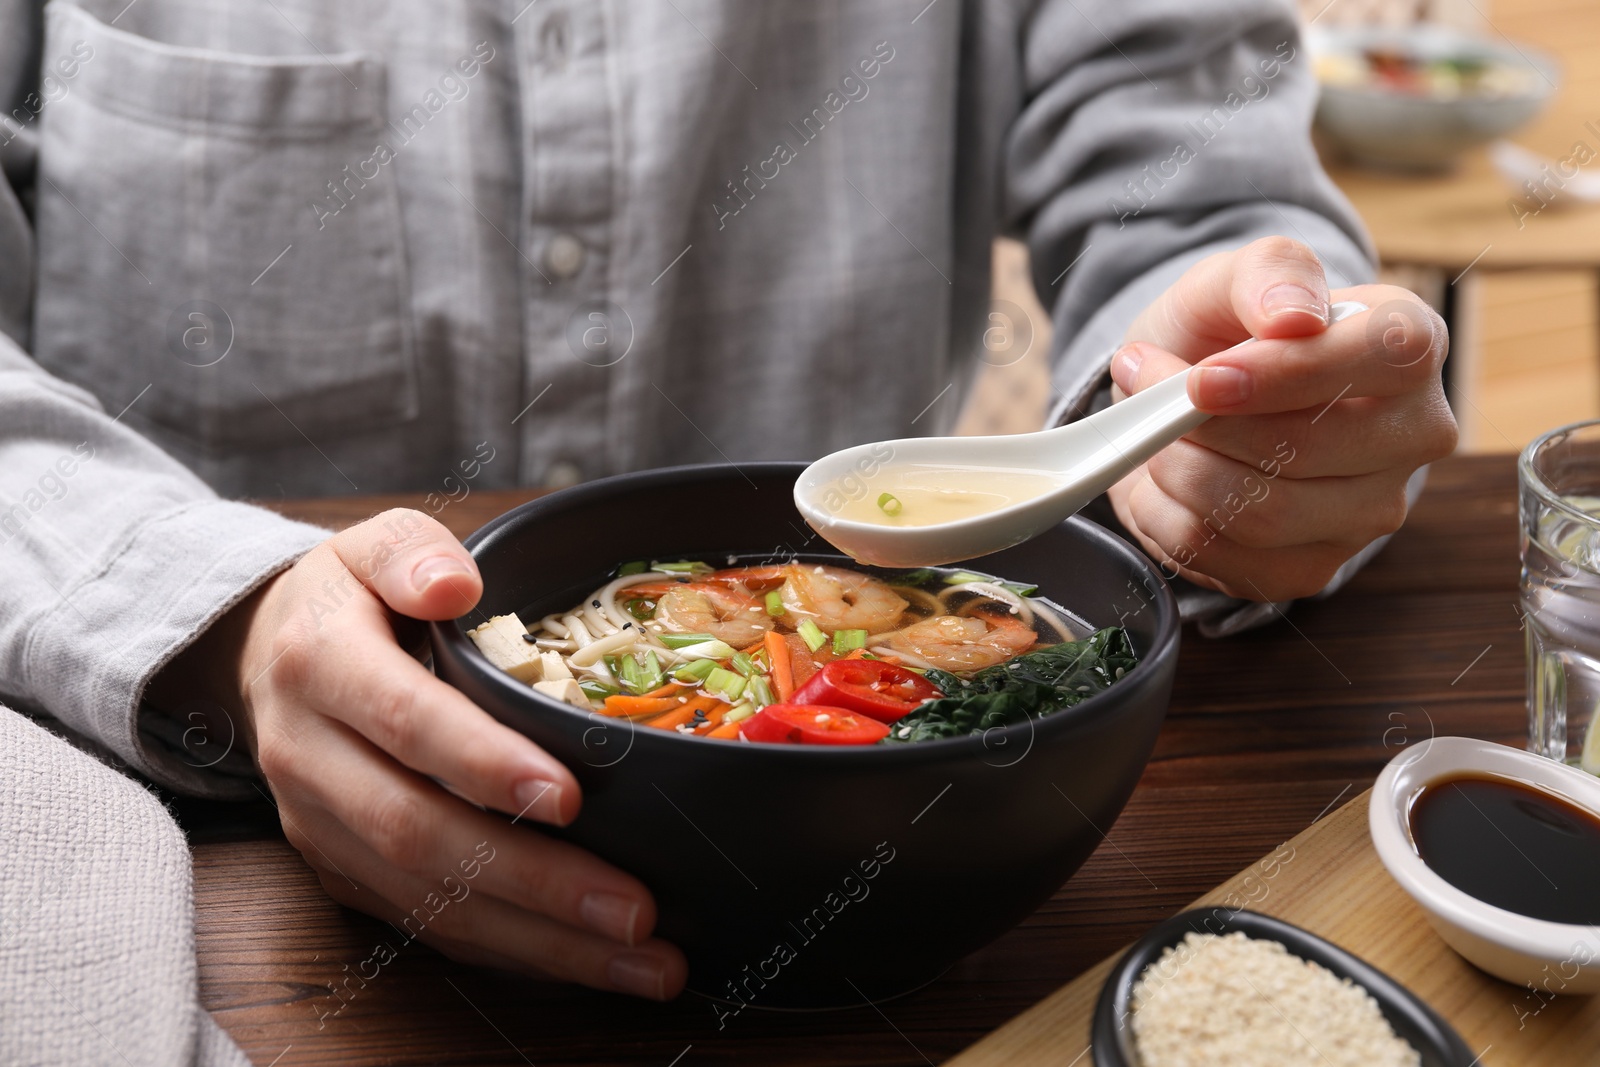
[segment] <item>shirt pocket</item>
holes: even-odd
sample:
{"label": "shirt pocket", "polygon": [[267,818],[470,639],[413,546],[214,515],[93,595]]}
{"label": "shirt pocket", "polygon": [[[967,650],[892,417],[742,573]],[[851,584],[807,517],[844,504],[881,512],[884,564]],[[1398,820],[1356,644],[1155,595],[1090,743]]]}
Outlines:
{"label": "shirt pocket", "polygon": [[33,340],[35,357],[46,369],[101,396],[109,408],[130,403],[129,420],[154,425],[210,456],[315,441],[414,418],[418,404],[414,347],[396,174],[373,156],[384,137],[385,64],[376,54],[360,52],[288,57],[244,55],[168,45],[108,26],[72,4],[49,6],[44,57],[77,59],[75,75],[41,116],[37,213],[38,269]]}

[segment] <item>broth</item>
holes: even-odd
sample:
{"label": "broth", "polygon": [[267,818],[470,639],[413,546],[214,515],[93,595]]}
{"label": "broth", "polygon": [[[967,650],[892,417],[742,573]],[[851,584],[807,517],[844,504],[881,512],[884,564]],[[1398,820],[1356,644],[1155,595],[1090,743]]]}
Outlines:
{"label": "broth", "polygon": [[1535,919],[1584,925],[1600,925],[1600,817],[1544,791],[1498,777],[1466,776],[1429,784],[1412,802],[1409,819],[1413,841],[1424,863],[1453,886],[1486,903]]}
{"label": "broth", "polygon": [[859,485],[830,487],[829,495],[836,493],[844,501],[837,511],[838,518],[870,524],[913,527],[940,524],[987,513],[1040,497],[1060,485],[1060,477],[1047,472],[1026,469],[890,464],[866,481],[866,492],[860,492]]}

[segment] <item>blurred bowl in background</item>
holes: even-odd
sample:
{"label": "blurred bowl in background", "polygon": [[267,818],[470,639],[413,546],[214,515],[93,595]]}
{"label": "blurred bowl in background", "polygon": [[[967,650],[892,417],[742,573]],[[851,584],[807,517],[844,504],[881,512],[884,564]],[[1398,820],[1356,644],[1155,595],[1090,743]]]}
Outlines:
{"label": "blurred bowl in background", "polygon": [[1406,27],[1308,27],[1305,40],[1313,58],[1321,91],[1315,121],[1324,139],[1341,154],[1358,163],[1392,170],[1437,171],[1451,168],[1464,152],[1509,134],[1530,122],[1555,92],[1560,82],[1560,68],[1552,58],[1530,47],[1489,39],[1450,26],[1422,23]]}

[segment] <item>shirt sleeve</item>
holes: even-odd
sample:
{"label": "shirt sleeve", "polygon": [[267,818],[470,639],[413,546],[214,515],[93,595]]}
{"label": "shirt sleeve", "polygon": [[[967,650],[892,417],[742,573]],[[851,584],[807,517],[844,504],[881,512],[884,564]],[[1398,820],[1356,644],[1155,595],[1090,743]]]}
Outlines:
{"label": "shirt sleeve", "polygon": [[35,248],[29,215],[39,122],[48,120],[48,103],[27,87],[38,84],[39,5],[0,0],[0,100],[6,115],[0,129],[0,304],[0,698],[33,714],[48,716],[118,761],[175,790],[220,796],[250,795],[248,762],[231,737],[187,737],[182,720],[141,711],[141,695],[153,675],[232,605],[329,534],[249,505],[221,500],[185,467],[118,421],[124,412],[108,413],[91,395],[44,372],[26,352]]}
{"label": "shirt sleeve", "polygon": [[[1355,213],[1321,168],[1309,136],[1316,91],[1309,59],[1290,5],[1269,0],[1145,0],[1044,0],[1033,11],[1021,43],[1025,99],[1005,147],[1004,211],[1008,227],[1028,240],[1035,286],[1054,321],[1051,426],[1079,417],[1106,401],[1109,362],[1131,321],[1196,262],[1272,234],[1295,238],[1316,251],[1333,289],[1372,280],[1374,253]],[[1174,584],[1185,619],[1200,621],[1202,632],[1219,636],[1265,623],[1289,604],[1255,604],[1179,582]],[[1319,596],[1341,587],[1388,539],[1379,539],[1347,563]],[[1420,470],[1407,488],[1413,501],[1426,477]]]}

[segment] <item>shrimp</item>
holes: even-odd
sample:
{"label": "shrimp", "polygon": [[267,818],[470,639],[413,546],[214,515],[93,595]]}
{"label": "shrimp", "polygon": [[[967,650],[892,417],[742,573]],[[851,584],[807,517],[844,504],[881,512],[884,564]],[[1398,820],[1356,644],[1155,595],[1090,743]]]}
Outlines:
{"label": "shrimp", "polygon": [[966,673],[997,665],[1026,651],[1035,643],[1037,636],[1032,628],[1012,616],[989,613],[976,613],[968,616],[941,615],[930,618],[884,636],[881,641],[891,649],[922,660],[934,667],[956,673]]}
{"label": "shrimp", "polygon": [[652,629],[683,633],[707,633],[735,648],[744,648],[762,639],[765,633],[773,627],[774,621],[765,611],[761,601],[747,593],[719,584],[693,582],[677,584],[662,594],[657,602]]}
{"label": "shrimp", "polygon": [[909,603],[883,582],[864,574],[839,568],[796,563],[788,565],[780,596],[787,611],[784,618],[792,622],[801,617],[810,617],[824,630],[830,632],[846,629],[864,629],[870,634],[880,633],[895,627]]}

